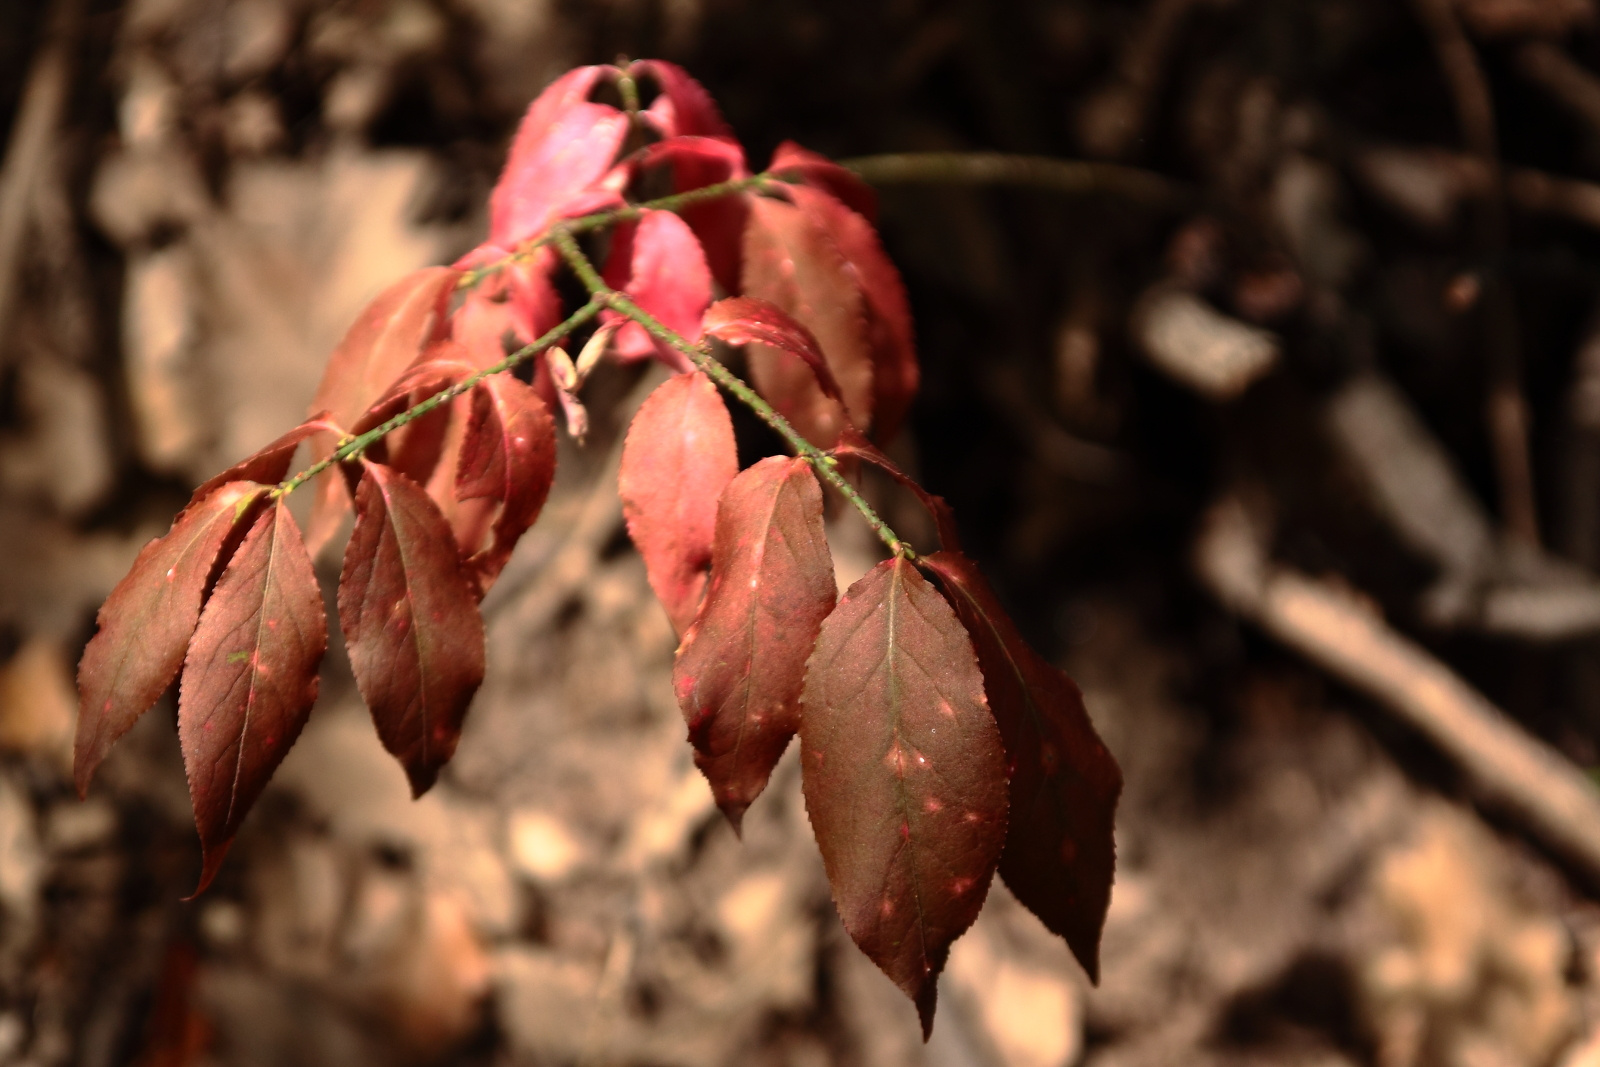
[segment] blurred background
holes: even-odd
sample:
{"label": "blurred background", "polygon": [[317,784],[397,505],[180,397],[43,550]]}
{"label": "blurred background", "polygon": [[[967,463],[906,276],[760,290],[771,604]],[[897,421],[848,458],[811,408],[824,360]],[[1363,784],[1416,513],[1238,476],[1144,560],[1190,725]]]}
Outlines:
{"label": "blurred background", "polygon": [[[1039,1067],[1236,1063],[1419,1067],[1593,1067],[1600,1044],[1600,542],[1600,23],[1592,0],[137,0],[7,0],[0,16],[0,1064],[57,1065],[505,1065]],[[311,722],[204,899],[185,904],[199,861],[169,702],[141,721],[79,804],[68,785],[75,664],[103,596],[199,481],[299,421],[330,350],[365,300],[405,272],[473,247],[510,133],[527,101],[564,69],[620,56],[671,58],[708,85],[757,166],[786,137],[841,159],[891,152],[1001,152],[1093,163],[878,164],[884,241],[909,285],[926,377],[897,457],[955,505],[966,540],[1037,647],[1073,673],[1126,778],[1100,988],[1000,886],[950,962],[932,1042],[922,1045],[911,1005],[853,948],[834,915],[789,756],[735,841],[693,766],[669,683],[673,635],[622,532],[610,471],[634,378],[617,371],[593,383],[594,432],[583,450],[564,440],[556,495],[488,603],[491,666],[454,764],[420,803],[378,744],[336,648]],[[832,532],[842,572],[871,565],[873,544],[845,520]],[[871,484],[897,526],[916,528],[915,507]]]}

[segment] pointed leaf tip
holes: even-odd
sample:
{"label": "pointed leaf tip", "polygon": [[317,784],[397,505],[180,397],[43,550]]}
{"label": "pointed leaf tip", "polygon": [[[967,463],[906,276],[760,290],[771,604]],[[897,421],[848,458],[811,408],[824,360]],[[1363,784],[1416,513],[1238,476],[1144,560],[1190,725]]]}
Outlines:
{"label": "pointed leaf tip", "polygon": [[1098,980],[1098,950],[1115,869],[1114,816],[1122,782],[1120,769],[1093,728],[1076,683],[1037,654],[1025,642],[972,561],[954,552],[942,551],[922,558],[923,564],[937,575],[946,595],[974,640],[989,700],[1013,770],[1009,789],[1012,814],[999,870],[1009,889],[1051,930],[1064,938],[1093,982]]}
{"label": "pointed leaf tip", "polygon": [[674,666],[675,691],[689,727],[696,763],[709,781],[718,804],[738,833],[744,812],[765,787],[771,773],[800,723],[799,702],[806,662],[822,622],[836,603],[834,572],[823,523],[821,490],[806,460],[774,457],[759,461],[729,482],[718,505],[709,587],[705,603],[685,637]]}
{"label": "pointed leaf tip", "polygon": [[703,598],[712,557],[718,499],[738,471],[736,446],[730,416],[713,382],[699,371],[677,375],[655,389],[635,415],[626,436],[617,482],[629,533],[644,560],[650,584],[680,635],[688,631]]}
{"label": "pointed leaf tip", "polygon": [[317,670],[328,640],[322,600],[303,540],[283,500],[260,512],[220,579],[200,618],[185,661],[179,696],[179,737],[205,863],[199,894],[210,882],[241,823],[301,731],[317,694]]}
{"label": "pointed leaf tip", "polygon": [[801,728],[803,793],[839,913],[854,941],[917,1005],[926,1033],[931,1026],[936,983],[953,941],[971,925],[983,903],[1004,842],[1007,818],[1006,767],[1000,736],[987,706],[973,645],[950,607],[910,563],[893,558],[878,565],[850,589],[823,625],[805,674]]}
{"label": "pointed leaf tip", "polygon": [[355,500],[356,519],[340,576],[338,603],[353,673],[385,748],[403,764],[415,796],[427,791],[455,750],[468,707],[485,674],[485,635],[474,592],[462,571],[455,537],[440,510],[417,483],[381,464],[366,462]]}

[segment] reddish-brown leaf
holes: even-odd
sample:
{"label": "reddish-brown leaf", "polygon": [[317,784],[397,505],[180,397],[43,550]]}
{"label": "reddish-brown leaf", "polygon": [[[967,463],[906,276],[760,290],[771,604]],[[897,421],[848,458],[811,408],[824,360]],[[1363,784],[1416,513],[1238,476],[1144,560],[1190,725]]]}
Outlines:
{"label": "reddish-brown leaf", "polygon": [[972,561],[957,553],[939,552],[922,559],[939,577],[947,595],[975,643],[990,703],[1003,737],[1011,770],[1011,816],[1000,872],[1011,891],[1051,929],[1065,939],[1093,981],[1098,978],[1098,947],[1114,874],[1113,816],[1121,787],[1121,772],[1089,721],[1079,689],[1067,675],[1044,660],[1025,643]]}
{"label": "reddish-brown leaf", "polygon": [[490,197],[490,243],[509,248],[544,231],[553,218],[595,210],[618,199],[615,190],[598,188],[621,147],[629,127],[629,117],[612,107],[587,101],[596,83],[615,68],[594,66],[575,69],[555,81],[529,107],[514,138],[504,170]]}
{"label": "reddish-brown leaf", "polygon": [[[701,317],[711,301],[712,280],[701,245],[686,222],[672,211],[646,210],[636,224],[618,227],[613,232],[613,246],[604,276],[608,284],[627,293],[638,305],[676,333],[692,341],[699,339]],[[675,370],[688,371],[693,366],[679,350],[654,340],[638,323],[624,322],[612,342],[612,350],[623,359],[640,359],[655,354]],[[606,321],[617,321],[620,317],[614,312],[606,312]]]}
{"label": "reddish-brown leaf", "polygon": [[[673,137],[647,147],[639,168],[646,173],[663,167],[669,171],[671,192],[678,193],[749,176],[742,149],[737,143],[719,138],[697,137]],[[739,285],[742,259],[741,242],[748,214],[747,197],[740,195],[716,198],[682,207],[679,212],[701,241],[712,275],[725,291],[736,291]]]}
{"label": "reddish-brown leaf", "polygon": [[718,498],[738,471],[737,454],[730,416],[716,388],[703,373],[693,372],[675,376],[657,388],[635,414],[626,437],[619,472],[619,490],[630,535],[643,558],[651,585],[680,635],[686,632],[702,600],[712,554]]}
{"label": "reddish-brown leaf", "polygon": [[231,482],[248,481],[274,485],[284,479],[295,452],[301,444],[319,434],[326,435],[325,443],[330,450],[344,433],[340,428],[328,421],[325,412],[314,416],[243,460],[199,486],[191,496],[190,506],[202,501],[218,488]]}
{"label": "reddish-brown leaf", "polygon": [[[370,406],[381,398],[433,341],[445,335],[447,304],[461,273],[449,268],[429,268],[412,273],[380,294],[358,317],[330,358],[310,408],[338,426],[351,426]],[[308,524],[307,547],[314,555],[333,536],[349,507],[348,492],[339,477],[321,478]],[[313,456],[319,461],[329,456],[334,446],[331,441],[313,441]]]}
{"label": "reddish-brown leaf", "polygon": [[909,562],[893,558],[877,566],[849,590],[824,623],[806,671],[800,732],[806,804],[841,918],[854,940],[917,1004],[925,1035],[931,1030],[937,979],[952,943],[974,920],[986,895],[1005,838],[1007,805],[1005,761],[1000,735],[987,706],[973,645],[951,608]]}
{"label": "reddish-brown leaf", "polygon": [[853,428],[847,428],[829,454],[841,459],[856,459],[870,463],[889,475],[914,495],[933,518],[941,547],[948,551],[960,551],[959,533],[952,510],[943,498],[929,492],[895,464],[889,457]]}
{"label": "reddish-brown leaf", "polygon": [[93,773],[113,745],[160,697],[177,676],[201,614],[202,605],[225,546],[267,487],[253,482],[236,482],[217,487],[185,508],[167,534],[144,545],[128,574],[116,585],[98,614],[99,629],[85,649],[78,672],[80,710],[74,749],[74,779],[80,796],[85,795]]}
{"label": "reddish-brown leaf", "polygon": [[779,349],[798,357],[811,369],[824,396],[842,402],[842,393],[815,339],[805,327],[768,302],[750,297],[733,297],[719,301],[707,310],[702,323],[703,332],[733,345],[756,343]]}
{"label": "reddish-brown leaf", "polygon": [[501,572],[518,539],[536,520],[546,500],[553,481],[556,459],[554,422],[548,409],[533,388],[507,374],[497,374],[482,381],[471,391],[471,412],[460,451],[454,493],[461,500],[485,499],[498,504],[491,543],[466,560],[465,569],[481,595]]}
{"label": "reddish-brown leaf", "polygon": [[911,312],[900,275],[882,248],[875,230],[867,219],[827,193],[802,186],[789,191],[795,203],[823,227],[846,260],[863,294],[873,366],[873,433],[881,441],[890,441],[901,425],[920,384],[920,370],[915,350]]}
{"label": "reddish-brown leaf", "polygon": [[485,676],[485,638],[474,592],[463,574],[455,538],[440,510],[419,485],[380,464],[367,462],[355,497],[356,520],[341,571],[338,600],[340,619],[357,685],[372,713],[381,741],[403,765],[415,796],[426,792],[454,751],[470,700]]}
{"label": "reddish-brown leaf", "polygon": [[686,634],[674,666],[674,688],[688,723],[697,764],[710,782],[717,802],[737,832],[746,809],[765,787],[772,770],[800,723],[799,699],[807,661],[821,624],[835,604],[835,578],[824,529],[821,490],[806,460],[772,456],[741,472],[724,490],[718,509],[710,582],[705,604]]}
{"label": "reddish-brown leaf", "polygon": [[768,169],[770,173],[792,180],[797,179],[827,192],[870,222],[876,221],[877,209],[877,196],[872,187],[852,172],[829,159],[792,141],[784,141],[776,148]]}
{"label": "reddish-brown leaf", "polygon": [[179,699],[179,735],[204,861],[197,895],[209,885],[243,819],[301,731],[317,694],[317,669],[327,644],[327,624],[310,557],[283,499],[259,514],[227,566],[202,612],[185,660]]}
{"label": "reddish-brown leaf", "polygon": [[435,267],[415,271],[387,289],[371,302],[353,324],[331,356],[310,408],[311,412],[327,412],[329,420],[340,426],[349,426],[390,388],[434,340],[444,335],[448,301],[460,276],[457,270]]}
{"label": "reddish-brown leaf", "polygon": [[653,77],[661,91],[645,113],[665,137],[686,135],[725,138],[733,137],[709,93],[679,66],[661,60],[638,60],[631,65],[630,72],[634,77],[645,76]]}
{"label": "reddish-brown leaf", "polygon": [[866,430],[873,414],[872,359],[862,292],[844,256],[824,228],[793,203],[765,196],[749,197],[750,215],[744,237],[743,294],[770,302],[808,328],[819,344],[845,399],[844,409],[824,395],[811,369],[801,359],[783,350],[761,345],[749,349],[750,374],[756,387],[806,438],[821,447],[830,447],[848,421]]}

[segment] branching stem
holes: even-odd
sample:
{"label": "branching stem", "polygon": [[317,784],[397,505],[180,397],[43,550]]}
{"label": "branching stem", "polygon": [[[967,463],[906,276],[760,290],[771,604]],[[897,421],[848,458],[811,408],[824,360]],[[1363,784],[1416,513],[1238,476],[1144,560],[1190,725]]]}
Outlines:
{"label": "branching stem", "polygon": [[493,365],[478,371],[433,395],[362,434],[345,438],[329,456],[281,483],[270,492],[273,498],[284,496],[333,465],[357,458],[370,446],[385,436],[455,398],[464,394],[485,378],[510,370],[535,355],[556,344],[599,313],[605,303],[597,298],[586,304],[544,335]]}
{"label": "branching stem", "polygon": [[[561,223],[559,228],[575,234],[601,229],[619,222],[639,219],[647,210],[665,210],[676,211],[684,207],[760,188],[777,180],[769,174],[764,173],[705,186],[679,193],[574,218]],[[471,289],[493,274],[515,263],[529,258],[534,251],[553,242],[556,230],[552,230],[537,239],[527,242],[500,260],[463,272],[457,283],[457,289]]]}
{"label": "branching stem", "polygon": [[839,471],[836,460],[804,438],[788,421],[741,379],[706,351],[667,327],[624,294],[607,285],[579,246],[573,232],[558,226],[551,234],[552,241],[576,274],[598,301],[637,323],[653,337],[683,354],[694,366],[731,393],[780,435],[797,454],[808,462],[821,480],[832,486],[861,514],[868,525],[894,555],[910,560],[916,555],[911,546],[898,536]]}

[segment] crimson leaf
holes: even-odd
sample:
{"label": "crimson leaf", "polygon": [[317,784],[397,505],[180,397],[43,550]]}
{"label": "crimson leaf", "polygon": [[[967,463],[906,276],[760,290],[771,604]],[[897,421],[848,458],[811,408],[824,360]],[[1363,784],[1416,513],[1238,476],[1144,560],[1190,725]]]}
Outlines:
{"label": "crimson leaf", "polygon": [[716,800],[737,831],[744,812],[762,790],[800,721],[799,699],[807,661],[820,626],[835,604],[834,571],[824,531],[821,490],[806,460],[772,456],[743,471],[724,489],[718,509],[710,582],[705,604],[686,634],[674,666],[674,687],[688,723],[697,764],[710,782]]}
{"label": "crimson leaf", "polygon": [[178,674],[201,614],[202,605],[225,545],[267,487],[251,482],[233,482],[213,489],[183,511],[167,534],[144,545],[128,574],[115,587],[98,614],[98,631],[86,646],[79,668],[80,711],[74,749],[74,779],[80,796],[85,794],[94,772],[116,741],[160,698]]}
{"label": "crimson leaf", "polygon": [[801,359],[812,371],[824,395],[834,400],[843,401],[840,389],[815,339],[807,329],[780,309],[766,301],[750,297],[732,297],[718,302],[707,310],[702,323],[703,332],[733,345],[756,343],[783,350]]}
{"label": "crimson leaf", "polygon": [[803,787],[807,807],[840,916],[856,944],[916,1002],[926,1038],[931,1029],[939,973],[947,958],[950,944],[971,924],[981,907],[1005,839],[1007,803],[1004,750],[987,705],[973,645],[948,604],[910,563],[896,557],[880,564],[850,588],[823,626],[806,670],[801,727]]}
{"label": "crimson leaf", "polygon": [[210,885],[242,820],[301,731],[317,694],[317,669],[327,644],[327,624],[310,557],[283,499],[260,513],[223,573],[201,615],[185,660],[179,699],[179,735],[204,861],[197,894]]}
{"label": "crimson leaf", "polygon": [[[647,174],[658,168],[668,171],[671,192],[678,193],[749,176],[742,149],[734,142],[710,137],[673,137],[650,146],[645,151],[639,168]],[[724,290],[733,291],[738,288],[741,270],[741,242],[748,214],[747,198],[743,196],[726,196],[683,206],[679,212],[700,240],[713,276]]]}
{"label": "crimson leaf", "polygon": [[750,375],[759,392],[808,439],[822,448],[831,446],[847,422],[866,429],[872,417],[873,371],[863,296],[842,253],[827,232],[795,204],[765,196],[749,197],[750,215],[744,236],[742,293],[770,302],[808,328],[818,341],[844,397],[844,410],[824,393],[804,361],[784,350],[758,345],[749,350]]}
{"label": "crimson leaf", "polygon": [[366,462],[355,499],[356,519],[341,571],[338,597],[339,613],[357,686],[368,705],[384,747],[401,761],[416,797],[428,790],[456,748],[466,710],[485,673],[485,637],[474,593],[462,571],[455,537],[440,510],[419,485],[381,464]]}
{"label": "crimson leaf", "polygon": [[1068,943],[1092,980],[1098,979],[1098,948],[1114,872],[1113,818],[1121,786],[1120,769],[1092,727],[1076,683],[1026,645],[974,564],[962,555],[946,551],[923,557],[923,563],[936,573],[976,647],[990,704],[1003,736],[1011,771],[1010,796],[1012,813],[999,872],[1016,897]]}
{"label": "crimson leaf", "polygon": [[532,387],[504,373],[484,379],[472,390],[471,409],[456,471],[455,496],[463,500],[486,499],[500,504],[492,529],[492,542],[465,561],[468,575],[482,593],[499,574],[520,536],[534,523],[546,500],[553,481],[556,459],[555,425],[547,407]]}
{"label": "crimson leaf", "polygon": [[706,376],[698,371],[674,376],[655,389],[634,416],[624,443],[619,472],[619,491],[630,536],[643,558],[650,584],[680,635],[686,632],[697,611],[707,583],[707,569],[711,561],[718,497],[738,471],[736,448],[730,416],[716,388]]}
{"label": "crimson leaf", "polygon": [[877,212],[877,198],[873,188],[852,172],[829,159],[792,141],[784,141],[775,149],[768,172],[784,177],[795,177],[828,193],[870,222],[875,221]]}
{"label": "crimson leaf", "polygon": [[589,102],[587,98],[599,79],[615,68],[593,66],[575,69],[554,82],[528,108],[513,141],[506,166],[490,197],[490,243],[508,248],[539,234],[558,216],[596,210],[617,199],[616,191],[597,189],[597,184],[607,173],[629,129],[629,117],[611,106]]}
{"label": "crimson leaf", "polygon": [[[608,284],[627,293],[637,304],[679,335],[693,341],[699,339],[701,317],[712,300],[712,279],[700,243],[684,219],[669,211],[647,210],[634,225],[619,226],[613,233],[613,247],[604,277]],[[625,322],[612,341],[613,350],[623,359],[636,359],[655,354],[677,371],[693,368],[685,356],[675,348],[654,340],[638,323]],[[606,312],[607,321],[619,321],[618,313]]]}
{"label": "crimson leaf", "polygon": [[849,271],[862,293],[873,366],[873,431],[878,440],[889,441],[901,425],[919,386],[920,373],[914,345],[912,318],[901,277],[882,248],[875,230],[867,219],[825,192],[803,186],[790,189],[792,200],[825,230],[847,262]]}
{"label": "crimson leaf", "polygon": [[[454,269],[432,268],[416,271],[388,288],[370,303],[347,332],[329,360],[311,406],[312,412],[324,412],[334,425],[350,426],[379,399],[433,341],[444,335],[446,307],[460,275]],[[349,506],[348,494],[340,477],[321,478],[308,524],[307,545],[313,555],[332,537]],[[318,441],[312,445],[316,460],[327,458],[334,446],[332,442]]]}
{"label": "crimson leaf", "polygon": [[672,63],[656,60],[638,60],[628,68],[633,76],[647,75],[654,78],[661,91],[645,113],[665,136],[691,135],[732,139],[732,135],[709,93],[682,68]]}

